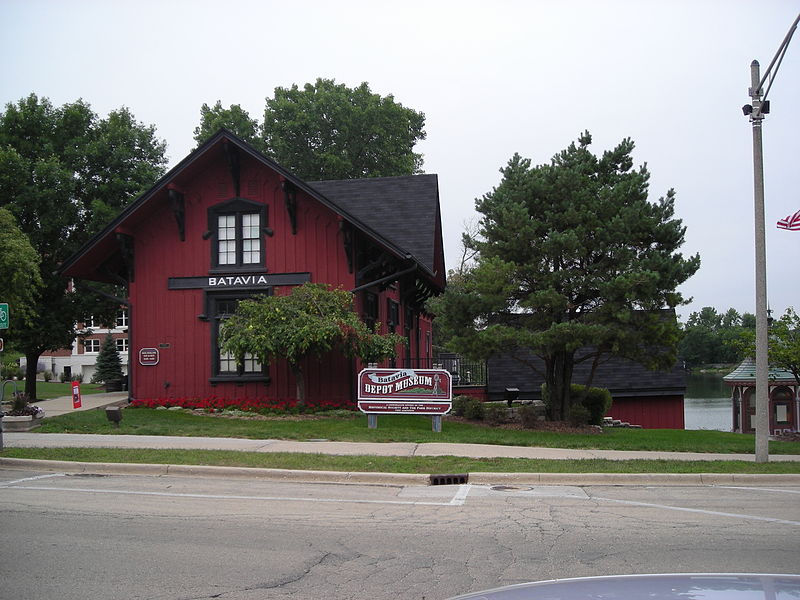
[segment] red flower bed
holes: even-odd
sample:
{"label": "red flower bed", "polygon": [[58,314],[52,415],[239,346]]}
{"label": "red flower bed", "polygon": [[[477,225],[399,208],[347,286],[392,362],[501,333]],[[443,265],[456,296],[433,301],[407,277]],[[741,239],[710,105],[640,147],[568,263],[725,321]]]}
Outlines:
{"label": "red flower bed", "polygon": [[297,399],[279,399],[262,397],[256,398],[229,398],[212,396],[205,398],[193,397],[137,399],[132,402],[132,407],[154,408],[163,407],[178,407],[190,409],[199,409],[214,412],[226,410],[239,410],[251,412],[315,412],[338,409],[354,410],[355,406],[351,400],[314,400],[306,401],[305,406],[298,406],[299,402]]}

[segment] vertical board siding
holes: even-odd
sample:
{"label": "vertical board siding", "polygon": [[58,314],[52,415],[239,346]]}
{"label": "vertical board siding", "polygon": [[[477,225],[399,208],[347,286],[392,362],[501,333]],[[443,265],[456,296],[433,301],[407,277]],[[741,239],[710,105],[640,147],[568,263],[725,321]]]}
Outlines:
{"label": "vertical board siding", "polygon": [[[185,240],[181,242],[178,227],[165,189],[159,193],[156,211],[125,224],[134,238],[135,279],[129,286],[132,340],[136,347],[130,347],[131,367],[135,370],[133,396],[137,398],[223,397],[232,398],[266,397],[280,399],[296,397],[296,383],[285,361],[275,361],[269,367],[270,383],[211,383],[211,322],[200,317],[206,313],[206,295],[203,289],[168,290],[168,279],[172,277],[206,277],[209,273],[213,240],[202,238],[209,229],[208,208],[233,198],[235,193],[228,168],[221,156],[175,180],[174,184],[184,195],[185,217]],[[241,157],[241,196],[267,205],[268,225],[275,234],[265,237],[265,270],[270,273],[311,273],[311,280],[348,290],[355,288],[355,275],[349,271],[338,216],[331,210],[300,190],[297,194],[297,234],[293,234],[279,175],[250,157]],[[307,399],[352,400],[353,370],[361,365],[343,356],[332,354],[321,358],[311,357],[305,361]],[[140,348],[158,348],[160,360],[157,366],[142,366],[137,362]],[[399,291],[390,289],[378,295],[382,331],[386,332],[386,297],[399,301]],[[430,319],[420,317],[415,324],[421,328],[420,341],[424,345],[425,333],[430,330]],[[273,288],[276,295],[289,294],[290,287]],[[402,334],[403,306],[396,332]]]}
{"label": "vertical board siding", "polygon": [[656,428],[665,429],[685,429],[683,398],[679,396],[660,397],[615,398],[608,415],[633,425],[640,425],[644,428],[652,429]]}

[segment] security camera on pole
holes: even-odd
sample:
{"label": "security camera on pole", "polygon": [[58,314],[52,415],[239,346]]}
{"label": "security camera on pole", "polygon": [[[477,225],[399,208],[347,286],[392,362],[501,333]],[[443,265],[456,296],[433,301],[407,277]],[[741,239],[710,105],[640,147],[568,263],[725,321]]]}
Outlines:
{"label": "security camera on pole", "polygon": [[[765,114],[769,113],[770,108],[767,96],[792,36],[800,21],[800,15],[798,15],[762,78],[760,76],[760,65],[755,59],[751,64],[751,85],[749,92],[751,103],[742,107],[744,115],[750,117],[753,134],[755,233],[756,334],[756,388],[755,392],[756,410],[755,461],[761,463],[768,462],[769,416],[768,318],[766,276],[766,254],[765,231],[763,155],[762,146],[762,123]],[[765,92],[763,87],[774,66],[775,70]]]}

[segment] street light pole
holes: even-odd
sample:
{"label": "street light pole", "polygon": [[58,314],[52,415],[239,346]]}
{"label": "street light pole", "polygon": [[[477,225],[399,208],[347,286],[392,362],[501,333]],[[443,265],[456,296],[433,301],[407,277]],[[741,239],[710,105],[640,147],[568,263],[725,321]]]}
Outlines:
{"label": "street light pole", "polygon": [[[756,386],[755,393],[756,409],[755,460],[759,463],[766,463],[769,459],[768,447],[769,433],[769,377],[768,354],[768,318],[766,272],[766,257],[762,131],[762,123],[765,114],[769,112],[768,94],[775,76],[784,56],[789,43],[800,21],[800,13],[793,23],[766,71],[763,79],[760,78],[760,65],[755,59],[751,64],[751,86],[749,90],[751,104],[743,107],[744,113],[750,116],[753,134],[755,245],[756,327]],[[769,76],[770,82],[765,92],[763,86]]]}
{"label": "street light pole", "polygon": [[766,259],[763,156],[762,137],[762,91],[760,85],[760,65],[755,59],[751,64],[751,83],[750,94],[752,101],[752,112],[750,116],[753,134],[755,234],[756,334],[756,375],[755,398],[756,403],[755,426],[755,460],[759,463],[765,463],[769,461],[768,448],[769,429],[768,406],[768,336],[766,270]]}

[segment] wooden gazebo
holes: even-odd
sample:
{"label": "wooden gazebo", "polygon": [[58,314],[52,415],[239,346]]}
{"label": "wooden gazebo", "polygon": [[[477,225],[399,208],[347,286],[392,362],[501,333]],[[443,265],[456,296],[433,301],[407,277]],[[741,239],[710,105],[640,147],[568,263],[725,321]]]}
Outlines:
{"label": "wooden gazebo", "polygon": [[[791,432],[798,432],[798,424],[800,420],[800,386],[793,375],[788,371],[771,367],[769,373],[769,430],[772,435]],[[733,371],[722,379],[732,388],[732,415],[733,431],[744,433],[755,433],[755,396],[756,364],[754,358],[748,357]]]}

